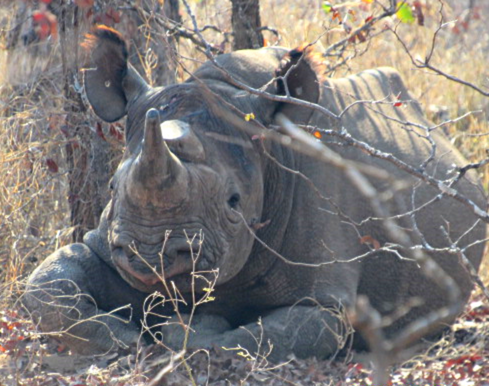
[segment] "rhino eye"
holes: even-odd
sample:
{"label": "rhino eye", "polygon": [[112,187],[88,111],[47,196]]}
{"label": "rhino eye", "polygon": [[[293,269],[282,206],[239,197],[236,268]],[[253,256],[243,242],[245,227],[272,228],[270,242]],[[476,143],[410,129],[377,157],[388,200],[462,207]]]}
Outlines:
{"label": "rhino eye", "polygon": [[233,209],[235,209],[238,205],[240,201],[240,196],[237,192],[230,197],[228,201],[228,205]]}

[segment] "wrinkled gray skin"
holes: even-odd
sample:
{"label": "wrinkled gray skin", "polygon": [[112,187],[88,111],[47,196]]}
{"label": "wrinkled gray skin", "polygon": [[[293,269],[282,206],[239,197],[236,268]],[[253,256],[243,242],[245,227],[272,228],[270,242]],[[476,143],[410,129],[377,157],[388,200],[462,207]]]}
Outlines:
{"label": "wrinkled gray skin", "polygon": [[[194,267],[196,271],[219,270],[213,300],[197,307],[189,347],[244,347],[254,353],[258,347],[254,337],[273,342],[272,360],[282,360],[292,353],[300,357],[333,355],[341,345],[344,332],[337,311],[355,304],[358,294],[365,294],[381,313],[386,315],[416,296],[424,301],[385,330],[390,336],[415,319],[446,304],[447,295],[423,275],[417,264],[386,252],[373,252],[370,257],[351,262],[347,261],[369,251],[369,245],[359,240],[368,235],[383,245],[389,241],[380,221],[367,221],[363,225],[353,226],[373,215],[370,204],[339,170],[273,142],[262,143],[232,124],[229,115],[237,117],[227,103],[245,113],[253,112],[259,122],[269,126],[279,111],[295,122],[330,129],[346,128],[353,136],[418,167],[429,156],[430,144],[415,133],[385,116],[429,126],[416,102],[406,103],[401,108],[386,104],[353,106],[338,122],[310,110],[251,96],[233,85],[210,63],[204,64],[188,82],[163,89],[149,87],[126,61],[124,42],[114,33],[100,28],[88,44],[92,61],[86,73],[85,87],[94,111],[102,118],[112,122],[127,114],[126,151],[112,182],[112,198],[97,229],[87,234],[83,244],[72,244],[53,253],[31,275],[24,302],[44,332],[68,331],[56,337],[81,354],[98,353],[137,342],[146,297],[155,291],[168,295],[161,278],[175,285],[188,303],[179,310],[186,319],[192,303],[192,246],[197,252],[199,242],[189,243],[186,236],[203,235],[202,249]],[[338,114],[354,100],[412,100],[396,71],[389,69],[372,70],[344,79],[320,81],[309,61],[303,60],[289,73],[288,86],[292,96],[318,103]],[[464,205],[445,197],[398,221],[416,244],[422,242],[412,220],[433,247],[448,247],[450,243],[442,229],[463,246],[484,238],[485,229]],[[280,83],[270,81],[276,74],[283,74],[301,56],[276,47],[219,56],[217,61],[238,80],[273,93],[282,92]],[[385,169],[395,178],[412,184],[384,201],[391,214],[403,213],[430,201],[439,193],[386,162],[371,157],[354,148],[326,139],[332,149],[346,158]],[[439,131],[431,133],[437,145],[437,159],[428,165],[428,172],[443,180],[452,166],[467,163]],[[456,256],[437,252],[432,258],[458,282],[464,301],[469,295],[473,284]],[[470,172],[455,186],[460,193],[484,208],[486,201],[475,175]],[[179,325],[163,327],[164,342],[175,349],[181,347],[183,333]],[[466,252],[475,268],[480,264],[483,245],[478,243]],[[304,178],[285,169],[303,172],[327,199],[319,197]],[[336,262],[313,268],[284,262],[277,254],[294,263]],[[174,308],[169,302],[156,311],[162,315],[173,316]],[[370,179],[380,193],[390,188],[389,182]],[[194,280],[198,299],[207,283],[202,279]],[[168,320],[150,316],[147,323],[161,323]],[[128,305],[114,316],[106,313]],[[261,317],[262,328],[255,322]],[[268,246],[256,241],[255,235]]]}

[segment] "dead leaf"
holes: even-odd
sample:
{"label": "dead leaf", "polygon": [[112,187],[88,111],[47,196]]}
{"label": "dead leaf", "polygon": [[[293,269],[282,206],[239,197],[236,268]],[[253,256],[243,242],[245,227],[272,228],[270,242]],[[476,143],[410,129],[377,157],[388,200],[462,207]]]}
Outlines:
{"label": "dead leaf", "polygon": [[381,248],[381,246],[378,240],[369,235],[365,235],[367,236],[362,236],[359,241],[360,241],[360,244],[369,245],[375,250],[377,250]]}

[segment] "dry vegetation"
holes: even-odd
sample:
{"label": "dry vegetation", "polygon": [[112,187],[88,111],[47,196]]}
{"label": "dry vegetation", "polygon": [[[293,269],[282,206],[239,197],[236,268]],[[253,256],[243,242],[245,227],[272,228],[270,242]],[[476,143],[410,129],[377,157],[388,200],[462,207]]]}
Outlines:
{"label": "dry vegetation", "polygon": [[[105,357],[90,359],[76,358],[37,334],[17,301],[27,274],[52,251],[70,242],[73,229],[70,225],[67,180],[70,169],[65,161],[68,138],[63,134],[65,113],[58,45],[52,42],[42,42],[33,46],[0,51],[0,358],[0,385],[146,385],[154,375],[167,368],[159,384],[180,385],[192,383],[182,364],[174,372],[168,355],[149,350],[125,358]],[[425,25],[399,24],[395,19],[382,21],[375,29],[376,37],[344,52],[352,57],[331,76],[339,76],[376,66],[393,66],[402,73],[408,86],[421,103],[431,119],[438,122],[472,112],[467,118],[445,127],[446,133],[469,160],[476,162],[486,158],[489,145],[489,110],[489,98],[468,87],[414,67],[409,57],[392,32],[383,30],[384,24],[395,28],[412,55],[424,57],[431,47],[433,35],[439,24],[439,1],[425,0],[423,6]],[[392,369],[391,378],[392,385],[489,385],[489,301],[477,292],[451,334],[431,345],[425,344],[412,359]],[[230,384],[305,385],[369,385],[372,381],[368,355],[349,354],[334,362],[302,361],[294,360],[275,369],[262,362],[242,358],[234,353],[218,354],[212,352],[198,354],[188,360],[196,383],[218,385]],[[489,73],[487,67],[489,52],[489,5],[480,0],[476,15],[466,20],[468,1],[453,0],[444,7],[445,21],[455,20],[440,31],[431,63],[443,71],[487,90]],[[261,0],[262,23],[278,30],[281,36],[280,45],[291,47],[314,41],[316,51],[323,52],[332,43],[345,37],[344,28],[322,11],[320,1]],[[201,24],[211,24],[227,32],[230,28],[230,5],[228,1],[211,0],[191,2]],[[8,0],[0,10],[4,32],[13,26],[15,9]],[[181,38],[178,48],[183,57],[203,59],[191,42]],[[219,44],[224,37],[209,29],[204,35],[211,42]],[[489,284],[489,257],[480,269],[484,282]],[[489,169],[479,170],[487,192],[489,182]],[[192,70],[199,62],[183,58],[184,68]],[[269,44],[275,44],[275,35],[265,32]],[[357,17],[361,19],[365,14],[358,10]],[[183,11],[183,18],[190,27],[188,18]],[[338,58],[332,57],[329,64],[333,65]]]}

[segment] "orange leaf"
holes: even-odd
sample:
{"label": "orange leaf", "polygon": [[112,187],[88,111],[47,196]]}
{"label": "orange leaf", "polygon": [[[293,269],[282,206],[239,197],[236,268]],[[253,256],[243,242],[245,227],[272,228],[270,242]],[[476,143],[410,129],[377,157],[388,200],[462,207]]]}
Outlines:
{"label": "orange leaf", "polygon": [[447,360],[445,364],[445,368],[448,368],[453,366],[472,362],[472,363],[477,362],[482,360],[482,357],[479,355],[462,355],[462,356]]}
{"label": "orange leaf", "polygon": [[95,129],[96,133],[102,140],[106,141],[106,139],[103,131],[102,124],[100,122],[96,122],[96,126]]}
{"label": "orange leaf", "polygon": [[45,12],[37,11],[32,14],[34,29],[40,40],[44,40],[50,36],[57,37],[57,20],[55,15],[48,11]]}
{"label": "orange leaf", "polygon": [[342,18],[340,12],[336,10],[333,10],[332,20],[338,19],[338,22],[341,23],[342,23]]}
{"label": "orange leaf", "polygon": [[123,131],[113,124],[112,123],[109,127],[109,133],[118,140],[121,141],[124,139]]}
{"label": "orange leaf", "polygon": [[53,159],[49,158],[45,161],[49,171],[53,173],[57,173],[59,169],[57,164]]}
{"label": "orange leaf", "polygon": [[375,251],[381,248],[381,246],[378,240],[369,235],[365,235],[367,236],[362,236],[359,241],[360,241],[361,244],[364,244],[371,245]]}
{"label": "orange leaf", "polygon": [[320,139],[322,138],[322,134],[318,131],[314,131],[313,133],[314,137],[318,138],[316,139]]}
{"label": "orange leaf", "polygon": [[398,101],[399,102],[395,102],[393,105],[394,107],[398,107],[402,106],[402,101],[400,101],[401,96],[400,92],[396,97],[396,98]]}
{"label": "orange leaf", "polygon": [[35,11],[32,16],[33,20],[35,23],[39,23],[43,22],[46,18],[46,14],[43,12]]}
{"label": "orange leaf", "polygon": [[423,26],[424,26],[424,14],[423,14],[421,2],[419,0],[415,0],[413,4],[413,12],[418,22],[418,25]]}

